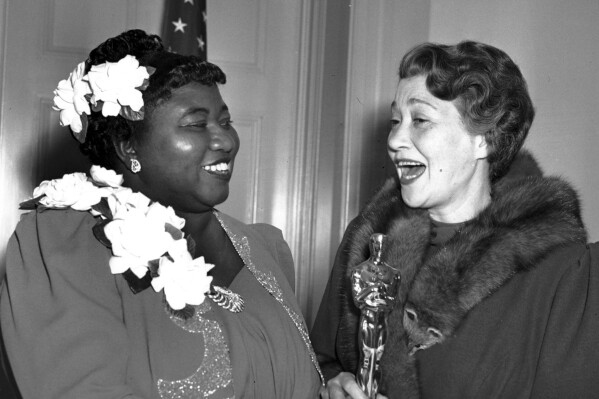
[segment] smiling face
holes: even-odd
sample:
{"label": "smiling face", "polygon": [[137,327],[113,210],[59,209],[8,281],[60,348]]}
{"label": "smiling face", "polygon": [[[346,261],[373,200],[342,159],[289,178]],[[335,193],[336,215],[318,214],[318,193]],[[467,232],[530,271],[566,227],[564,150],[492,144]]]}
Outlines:
{"label": "smiling face", "polygon": [[453,102],[439,99],[433,96],[425,86],[426,76],[415,76],[400,80],[392,107],[392,128],[388,138],[388,149],[389,155],[396,166],[401,186],[402,199],[411,207],[427,209],[433,219],[449,223],[466,221],[473,217],[488,204],[490,197],[490,186],[488,174],[487,146],[483,136],[471,134],[466,130],[459,112]]}
{"label": "smiling face", "polygon": [[146,121],[146,129],[132,144],[136,156],[142,167],[140,172],[135,176],[137,189],[153,200],[172,207],[179,212],[203,212],[222,202],[228,197],[230,180],[235,157],[239,148],[239,139],[237,133],[231,124],[231,117],[217,86],[207,86],[193,82],[172,91],[172,96],[153,110]]}

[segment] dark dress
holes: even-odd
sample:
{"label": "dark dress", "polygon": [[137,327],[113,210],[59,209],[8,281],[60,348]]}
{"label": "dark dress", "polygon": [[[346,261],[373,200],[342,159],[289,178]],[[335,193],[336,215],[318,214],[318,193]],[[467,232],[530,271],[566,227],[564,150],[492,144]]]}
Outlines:
{"label": "dark dress", "polygon": [[500,289],[473,309],[463,321],[455,336],[443,343],[416,353],[422,398],[598,398],[599,392],[599,244],[575,245],[558,249],[531,271],[517,274]]}
{"label": "dark dress", "polygon": [[245,264],[228,288],[244,297],[245,309],[240,313],[232,313],[207,300],[197,307],[193,318],[186,320],[175,317],[166,310],[162,295],[149,288],[134,295],[121,275],[111,275],[108,263],[111,253],[94,236],[91,230],[96,221],[89,213],[70,210],[47,210],[24,215],[8,245],[7,272],[0,299],[2,331],[9,359],[23,398],[231,398],[314,398],[318,392],[320,380],[305,326],[289,280],[293,281],[293,265],[290,251],[279,230],[267,225],[247,225],[219,213],[218,218]]}
{"label": "dark dress", "polygon": [[[327,381],[342,371],[356,372],[356,312],[347,292],[347,268],[367,257],[365,250],[369,234],[375,232],[388,233],[390,242],[404,246],[390,253],[389,264],[415,263],[415,270],[406,269],[402,301],[430,312],[421,314],[437,317],[450,315],[455,306],[446,307],[440,292],[450,301],[462,300],[459,293],[473,281],[477,282],[480,298],[459,320],[457,326],[444,341],[408,357],[403,338],[389,338],[383,357],[383,374],[392,398],[539,398],[599,398],[599,244],[585,244],[575,192],[559,179],[525,178],[499,187],[489,211],[463,226],[431,226],[421,213],[404,208],[396,184],[387,184],[349,226],[338,253],[311,335],[314,347]],[[390,328],[402,337],[403,302],[391,313]],[[500,285],[485,292],[490,285],[487,281],[505,275]],[[427,281],[422,278],[422,269],[437,271]],[[458,271],[445,277],[439,274],[445,266]],[[480,269],[474,271],[461,261],[469,261]],[[413,261],[424,253],[423,260]]]}

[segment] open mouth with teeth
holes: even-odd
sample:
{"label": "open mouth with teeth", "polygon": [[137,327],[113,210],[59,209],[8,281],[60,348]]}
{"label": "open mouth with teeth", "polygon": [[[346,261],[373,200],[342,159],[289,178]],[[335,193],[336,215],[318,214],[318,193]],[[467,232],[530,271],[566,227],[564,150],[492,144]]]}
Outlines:
{"label": "open mouth with teeth", "polygon": [[426,170],[426,166],[420,162],[408,160],[401,160],[396,163],[397,168],[399,177],[401,184],[407,184],[415,180],[423,174]]}
{"label": "open mouth with teeth", "polygon": [[217,162],[212,164],[203,166],[202,169],[206,171],[211,174],[213,174],[219,176],[229,176],[231,172],[230,167],[230,163],[222,161],[221,162]]}

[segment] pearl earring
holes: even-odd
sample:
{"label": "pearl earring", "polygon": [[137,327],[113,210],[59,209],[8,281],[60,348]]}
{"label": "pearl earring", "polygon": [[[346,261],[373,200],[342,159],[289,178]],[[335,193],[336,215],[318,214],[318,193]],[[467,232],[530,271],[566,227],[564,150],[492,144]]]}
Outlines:
{"label": "pearl earring", "polygon": [[137,173],[141,170],[141,166],[140,162],[136,159],[131,159],[130,162],[130,168],[133,173]]}

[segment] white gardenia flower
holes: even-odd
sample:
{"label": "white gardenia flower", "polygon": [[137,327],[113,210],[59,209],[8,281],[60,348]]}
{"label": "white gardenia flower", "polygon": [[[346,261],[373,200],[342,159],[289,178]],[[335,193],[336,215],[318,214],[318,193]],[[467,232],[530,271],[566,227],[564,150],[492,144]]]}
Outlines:
{"label": "white gardenia flower", "polygon": [[113,170],[102,167],[97,165],[93,165],[90,170],[90,174],[93,181],[100,185],[105,186],[116,188],[120,187],[124,180],[122,175],[117,173]]}
{"label": "white gardenia flower", "polygon": [[174,261],[165,256],[160,259],[158,272],[159,276],[152,279],[152,285],[156,292],[158,292],[164,289],[166,299],[172,309],[178,310],[184,308],[186,304],[193,305],[200,305],[205,300],[205,295],[210,289],[210,285],[212,281],[212,277],[207,275],[208,271],[215,265],[205,263],[203,256],[193,260],[187,249],[187,243],[185,239],[175,241],[169,249],[169,254]]}
{"label": "white gardenia flower", "polygon": [[143,277],[150,261],[158,259],[167,252],[174,239],[165,229],[165,221],[151,214],[147,215],[140,212],[129,212],[125,219],[114,219],[104,227],[104,231],[112,246],[113,256],[110,260],[110,266],[113,274],[121,273],[130,268],[139,277]]}
{"label": "white gardenia flower", "polygon": [[145,215],[149,207],[150,199],[141,193],[137,192],[134,193],[130,188],[125,187],[121,187],[113,191],[113,192],[107,199],[110,210],[114,219],[123,219],[127,218],[129,213],[137,213]]}
{"label": "white gardenia flower", "polygon": [[178,217],[175,213],[173,207],[166,207],[158,203],[153,203],[148,209],[147,215],[153,214],[151,216],[164,221],[164,223],[168,223],[180,230],[184,227],[185,223],[185,219]]}
{"label": "white gardenia flower", "polygon": [[84,173],[75,173],[71,174],[66,174],[60,179],[56,179],[49,181],[43,181],[33,192],[33,198],[46,194],[39,202],[47,207],[58,208],[63,208],[70,207],[76,210],[85,211],[89,210],[94,205],[101,201],[102,191],[88,180]]}
{"label": "white gardenia flower", "polygon": [[54,90],[54,102],[53,109],[60,111],[60,122],[61,126],[69,126],[73,131],[78,133],[82,131],[82,124],[80,116],[84,113],[88,115],[91,113],[90,106],[84,95],[92,93],[88,82],[84,80],[85,63],[81,62],[71,73],[68,79],[60,81],[56,90]]}
{"label": "white gardenia flower", "polygon": [[[130,189],[119,190],[108,198],[114,219],[105,226],[104,231],[112,246],[113,256],[110,260],[110,266],[113,274],[122,273],[130,268],[139,278],[144,276],[150,261],[158,259],[167,252],[175,239],[166,229],[167,222],[180,230],[184,224],[184,219],[178,218],[170,207],[166,208],[158,203],[154,203],[148,207],[145,201],[146,197],[137,193],[131,193]],[[120,194],[123,203],[115,201]]]}
{"label": "white gardenia flower", "polygon": [[43,181],[33,190],[33,198],[36,198],[42,195],[44,195],[49,186],[51,181],[47,180]]}
{"label": "white gardenia flower", "polygon": [[143,105],[142,92],[136,88],[142,86],[145,79],[149,79],[149,75],[145,67],[140,67],[138,60],[133,56],[127,55],[116,63],[110,62],[92,66],[86,78],[90,85],[93,94],[90,101],[95,104],[99,101],[103,101],[102,112],[103,116],[114,116],[118,115],[122,106],[128,106],[135,111],[139,111]]}

